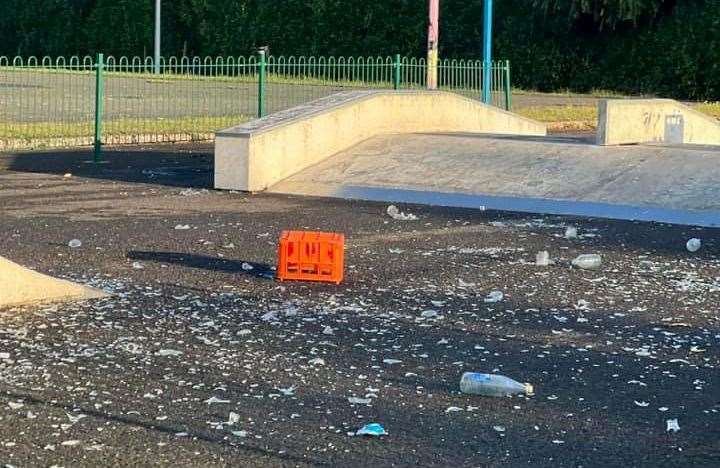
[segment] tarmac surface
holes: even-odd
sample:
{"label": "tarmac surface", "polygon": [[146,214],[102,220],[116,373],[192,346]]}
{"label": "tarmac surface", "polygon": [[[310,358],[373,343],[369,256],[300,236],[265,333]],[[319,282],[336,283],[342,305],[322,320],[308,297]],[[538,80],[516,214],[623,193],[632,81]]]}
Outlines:
{"label": "tarmac surface", "polygon": [[[256,195],[211,191],[212,147],[186,145],[108,151],[106,164],[93,165],[88,150],[0,155],[0,255],[43,272],[113,292],[113,297],[82,303],[11,308],[0,312],[0,462],[15,466],[519,466],[547,467],[642,466],[720,466],[720,260],[720,232],[714,229],[646,223],[406,205],[398,207],[420,219],[400,222],[387,215],[387,204],[269,194]],[[346,280],[341,286],[277,282],[271,278],[279,234],[282,229],[318,229],[344,232],[347,237]],[[535,386],[536,396],[494,399],[459,394],[458,381],[464,371],[498,372]],[[569,261],[582,252],[602,254],[603,268],[590,272],[572,267]],[[382,423],[389,435],[376,439],[349,435],[368,422]],[[535,254],[546,249],[555,263],[545,267],[535,265]],[[702,238],[702,250],[690,254],[684,246],[689,237]],[[565,238],[566,227],[577,227],[578,238]],[[83,241],[80,248],[67,247],[71,238]],[[676,418],[679,431],[668,429]]]}

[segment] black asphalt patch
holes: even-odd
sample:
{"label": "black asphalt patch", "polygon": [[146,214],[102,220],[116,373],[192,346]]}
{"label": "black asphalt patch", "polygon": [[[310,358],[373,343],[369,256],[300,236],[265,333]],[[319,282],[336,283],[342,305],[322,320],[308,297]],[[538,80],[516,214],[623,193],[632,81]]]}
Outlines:
{"label": "black asphalt patch", "polygon": [[[664,466],[718,466],[720,462],[720,352],[718,230],[663,225],[410,206],[400,208],[419,217],[419,221],[393,221],[383,204],[211,191],[211,147],[184,145],[108,152],[108,164],[91,166],[88,151],[10,155],[0,158],[0,254],[26,266],[105,289],[114,297],[83,303],[15,308],[0,311],[0,462],[16,466]],[[281,230],[308,229],[344,232],[347,238],[346,281],[341,285],[281,283],[270,278]],[[536,396],[495,399],[459,394],[459,379],[464,371],[496,372],[535,385]],[[603,266],[598,272],[574,269],[569,262],[582,252],[602,254]],[[370,421],[382,424],[389,435],[376,439],[349,435]],[[536,252],[547,249],[554,263],[547,267],[535,266]],[[703,240],[703,248],[693,255],[684,245],[693,236]],[[563,237],[568,225],[578,228],[577,240]],[[676,419],[680,431],[667,431],[668,421]],[[66,244],[75,237],[84,243],[74,250]],[[367,398],[370,404],[350,403],[349,397]],[[489,294],[495,290],[504,295],[498,303]]]}

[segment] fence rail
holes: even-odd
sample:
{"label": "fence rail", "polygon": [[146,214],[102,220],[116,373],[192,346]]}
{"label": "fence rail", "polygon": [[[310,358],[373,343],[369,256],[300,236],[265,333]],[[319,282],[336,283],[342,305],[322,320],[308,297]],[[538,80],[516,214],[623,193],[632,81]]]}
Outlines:
{"label": "fence rail", "polygon": [[[101,56],[93,57],[0,57],[0,149],[23,147],[95,145],[98,150],[102,144],[141,143],[210,139],[216,130],[259,116],[285,109],[347,89],[425,89],[427,67],[424,59],[397,56],[391,57],[297,57],[293,56],[205,57],[170,57],[161,59],[158,75],[152,58]],[[441,60],[438,69],[439,88],[477,99],[482,95],[483,62],[478,60]],[[511,106],[510,68],[507,61],[492,63],[491,104],[507,109]]]}

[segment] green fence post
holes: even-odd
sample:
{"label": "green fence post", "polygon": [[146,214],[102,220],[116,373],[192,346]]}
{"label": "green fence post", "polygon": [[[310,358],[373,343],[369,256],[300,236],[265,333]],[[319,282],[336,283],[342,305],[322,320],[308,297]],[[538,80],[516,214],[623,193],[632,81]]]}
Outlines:
{"label": "green fence post", "polygon": [[259,50],[258,76],[258,118],[262,118],[265,114],[266,85],[266,50]]}
{"label": "green fence post", "polygon": [[394,64],[394,89],[399,90],[401,86],[401,58],[400,54],[396,54]]}
{"label": "green fence post", "polygon": [[94,155],[94,162],[99,162],[102,155],[102,127],[104,96],[104,57],[102,53],[98,53],[96,59],[96,77],[95,110]]}
{"label": "green fence post", "polygon": [[504,78],[505,85],[505,109],[510,111],[512,106],[512,91],[510,77],[510,64],[509,60],[505,60],[505,80]]}

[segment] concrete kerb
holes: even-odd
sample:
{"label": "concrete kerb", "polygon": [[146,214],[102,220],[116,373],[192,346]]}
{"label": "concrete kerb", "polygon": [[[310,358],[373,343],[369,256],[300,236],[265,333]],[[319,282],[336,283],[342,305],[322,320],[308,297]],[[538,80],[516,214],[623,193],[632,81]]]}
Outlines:
{"label": "concrete kerb", "polygon": [[56,302],[99,298],[108,296],[108,294],[96,289],[48,276],[21,266],[0,256],[0,308],[37,303]]}
{"label": "concrete kerb", "polygon": [[379,134],[397,133],[454,132],[543,136],[547,134],[546,125],[453,93],[433,91],[354,91],[341,93],[218,132],[215,144],[215,188],[249,191],[261,191],[288,177],[337,153]]}

